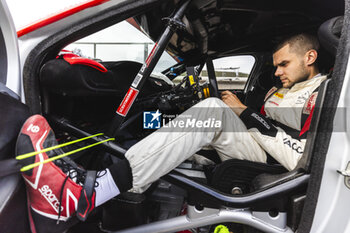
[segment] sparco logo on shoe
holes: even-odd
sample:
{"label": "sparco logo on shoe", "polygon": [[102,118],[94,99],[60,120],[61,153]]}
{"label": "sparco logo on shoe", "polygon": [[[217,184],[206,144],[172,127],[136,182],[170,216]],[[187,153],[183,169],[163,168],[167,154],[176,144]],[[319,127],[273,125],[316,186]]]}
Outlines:
{"label": "sparco logo on shoe", "polygon": [[36,125],[30,124],[28,128],[27,127],[27,131],[31,131],[31,132],[35,133],[39,132],[40,128]]}
{"label": "sparco logo on shoe", "polygon": [[[58,214],[59,210],[59,202],[56,196],[52,192],[48,185],[45,185],[40,188],[39,189],[39,190],[42,195],[51,205],[56,211]],[[61,211],[63,211],[63,206],[61,206]]]}

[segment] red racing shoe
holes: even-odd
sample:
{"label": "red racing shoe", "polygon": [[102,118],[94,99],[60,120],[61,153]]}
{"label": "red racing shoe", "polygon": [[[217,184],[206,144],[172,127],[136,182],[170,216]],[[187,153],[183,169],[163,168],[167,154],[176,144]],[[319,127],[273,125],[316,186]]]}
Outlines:
{"label": "red racing shoe", "polygon": [[[70,158],[65,157],[57,160],[40,165],[28,171],[21,173],[26,183],[28,202],[28,210],[30,226],[33,233],[50,232],[63,232],[78,222],[78,219],[84,221],[95,206],[95,188],[96,171],[87,171],[77,166]],[[43,150],[43,149],[57,145],[57,141],[53,132],[45,118],[39,115],[34,115],[27,120],[23,126],[17,140],[16,151],[17,155],[25,154],[30,152]],[[44,153],[40,153],[32,157],[18,161],[24,166],[45,160],[49,158],[63,153],[61,150],[57,149]]]}

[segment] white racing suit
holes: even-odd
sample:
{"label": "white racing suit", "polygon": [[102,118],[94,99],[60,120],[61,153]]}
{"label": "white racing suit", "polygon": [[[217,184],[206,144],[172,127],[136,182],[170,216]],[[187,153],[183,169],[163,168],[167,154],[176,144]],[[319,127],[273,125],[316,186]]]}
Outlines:
{"label": "white racing suit", "polygon": [[180,115],[172,121],[133,146],[126,152],[125,157],[129,160],[133,178],[133,191],[141,192],[157,179],[171,171],[184,161],[189,158],[204,147],[210,147],[215,149],[222,160],[234,158],[266,163],[267,157],[266,152],[286,168],[291,171],[297,164],[303,153],[306,137],[317,95],[318,87],[326,77],[319,74],[311,79],[296,84],[291,88],[272,88],[265,97],[265,103],[260,114],[248,108],[238,117],[224,102],[216,98],[209,98],[197,104]]}

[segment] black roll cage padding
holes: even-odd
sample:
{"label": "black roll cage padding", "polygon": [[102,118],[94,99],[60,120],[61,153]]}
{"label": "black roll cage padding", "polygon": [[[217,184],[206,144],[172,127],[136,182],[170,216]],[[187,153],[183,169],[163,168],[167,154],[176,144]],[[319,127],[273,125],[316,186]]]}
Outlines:
{"label": "black roll cage padding", "polygon": [[270,188],[266,188],[255,192],[243,195],[231,195],[222,193],[196,181],[176,171],[173,171],[163,177],[163,178],[169,182],[179,186],[179,187],[183,188],[189,192],[189,196],[193,196],[196,200],[202,203],[190,203],[193,204],[199,204],[204,207],[217,208],[223,206],[235,208],[242,208],[251,207],[255,205],[261,205],[261,203],[267,202],[275,199],[281,197],[285,198],[287,194],[304,189],[308,185],[309,175],[307,174],[302,174],[300,173],[293,179]]}
{"label": "black roll cage padding", "polygon": [[[49,122],[54,124],[57,127],[62,130],[67,131],[78,137],[87,137],[93,135],[80,129],[71,124],[68,120],[62,117],[52,116],[46,116]],[[101,146],[109,152],[117,157],[121,159],[122,159],[126,158],[124,156],[126,152],[126,150],[112,141],[107,141],[109,142],[102,143]],[[88,139],[95,142],[99,142],[104,140],[109,138],[103,135],[104,136],[94,137],[90,139]]]}
{"label": "black roll cage padding", "polygon": [[213,64],[212,58],[208,57],[206,61],[208,76],[210,89],[209,89],[211,93],[210,94],[211,97],[219,97],[219,92],[216,78],[215,71]]}
{"label": "black roll cage padding", "polygon": [[[191,0],[184,0],[180,6],[174,12],[171,17],[165,18],[167,21],[167,26],[157,42],[155,44],[152,51],[134,79],[129,89],[119,107],[123,107],[120,109],[127,109],[119,112],[119,108],[114,117],[107,133],[108,135],[113,137],[117,135],[123,122],[132,106],[134,101],[146,80],[148,79],[156,65],[169,42],[176,30],[181,29],[185,29],[186,25],[181,21],[189,4]],[[135,97],[131,97],[132,94]]]}

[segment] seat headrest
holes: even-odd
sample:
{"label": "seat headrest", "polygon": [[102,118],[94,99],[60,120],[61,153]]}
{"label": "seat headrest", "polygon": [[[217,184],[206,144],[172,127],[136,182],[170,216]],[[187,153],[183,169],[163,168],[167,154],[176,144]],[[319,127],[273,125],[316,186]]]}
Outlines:
{"label": "seat headrest", "polygon": [[344,17],[342,16],[338,16],[328,20],[321,25],[318,30],[318,36],[321,46],[331,54],[335,57],[336,55],[337,49],[339,42],[340,37],[343,24],[343,21]]}

